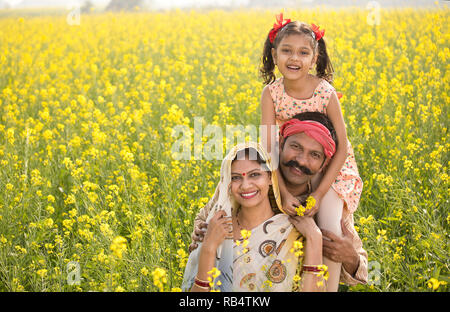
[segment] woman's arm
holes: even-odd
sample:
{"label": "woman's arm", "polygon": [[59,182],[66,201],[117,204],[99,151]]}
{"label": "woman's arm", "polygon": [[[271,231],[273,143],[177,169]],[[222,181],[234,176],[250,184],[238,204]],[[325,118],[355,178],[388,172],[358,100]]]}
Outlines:
{"label": "woman's arm", "polygon": [[[308,237],[305,237],[306,241],[304,247],[304,254],[303,265],[321,265],[323,260],[322,255],[322,237],[321,233],[316,235],[312,235]],[[304,272],[302,275],[302,288],[301,288],[303,292],[316,292],[325,290],[325,285],[319,286],[322,281],[323,277],[316,274],[306,273]]]}
{"label": "woman's arm", "polygon": [[[208,277],[211,276],[207,273],[211,271],[215,264],[215,260],[217,248],[209,245],[202,245],[199,256],[198,268],[198,272],[196,278],[202,281],[208,281]],[[207,292],[210,290],[199,286],[194,283],[191,289],[192,292]]]}
{"label": "woman's arm", "polygon": [[[323,260],[322,255],[322,235],[320,230],[312,217],[298,216],[294,217],[290,217],[289,220],[302,235],[305,239],[304,250],[304,256],[302,265],[321,265]],[[325,285],[319,287],[319,283],[323,281],[323,277],[316,274],[306,273],[302,273],[302,284],[301,291],[306,292],[313,292],[322,291],[325,289]]]}
{"label": "woman's arm", "polygon": [[[216,212],[209,222],[207,231],[204,238],[204,241],[199,254],[198,270],[196,278],[201,281],[208,281],[208,277],[211,276],[207,273],[212,270],[215,265],[215,261],[217,249],[224,240],[230,230],[229,225],[227,218],[224,218],[226,215],[225,211],[221,210]],[[209,288],[200,287],[194,283],[190,291],[205,292],[209,291]]]}
{"label": "woman's arm", "polygon": [[327,114],[335,129],[338,141],[338,146],[335,154],[329,163],[326,171],[318,187],[314,192],[320,199],[324,196],[331,186],[335,180],[343,166],[347,157],[347,151],[348,143],[345,125],[344,120],[339,102],[336,93],[333,92],[330,98],[330,102],[327,107]]}

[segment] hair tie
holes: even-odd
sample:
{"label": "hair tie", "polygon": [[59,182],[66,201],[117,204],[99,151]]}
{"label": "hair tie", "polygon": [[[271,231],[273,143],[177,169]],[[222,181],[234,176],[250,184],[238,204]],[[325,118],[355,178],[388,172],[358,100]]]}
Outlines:
{"label": "hair tie", "polygon": [[311,27],[314,35],[313,38],[317,41],[318,41],[324,36],[325,30],[326,29],[320,30],[320,27],[314,24],[311,24]]}
{"label": "hair tie", "polygon": [[283,21],[283,13],[280,13],[276,15],[276,21],[277,21],[274,25],[272,29],[269,33],[269,39],[271,43],[273,43],[278,32],[286,25],[291,22],[291,19],[287,19]]}

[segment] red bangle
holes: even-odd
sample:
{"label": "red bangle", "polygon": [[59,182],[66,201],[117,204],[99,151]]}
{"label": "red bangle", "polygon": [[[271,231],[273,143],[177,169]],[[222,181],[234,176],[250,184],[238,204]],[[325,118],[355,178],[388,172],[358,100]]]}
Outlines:
{"label": "red bangle", "polygon": [[309,265],[303,265],[302,268],[303,271],[310,272],[321,272],[322,270],[317,267],[319,266]]}
{"label": "red bangle", "polygon": [[205,288],[210,288],[210,284],[209,282],[200,280],[196,277],[194,281],[195,284],[200,287]]}

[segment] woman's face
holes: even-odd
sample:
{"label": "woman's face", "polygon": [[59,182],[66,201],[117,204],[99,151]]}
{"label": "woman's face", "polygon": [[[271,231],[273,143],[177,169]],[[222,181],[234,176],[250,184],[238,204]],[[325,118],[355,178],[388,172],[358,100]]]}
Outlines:
{"label": "woman's face", "polygon": [[268,200],[268,195],[269,187],[271,184],[270,172],[263,170],[261,165],[255,160],[241,159],[243,160],[234,160],[231,166],[231,183],[230,187],[231,193],[236,202],[243,207],[254,207],[260,205],[264,200]]}

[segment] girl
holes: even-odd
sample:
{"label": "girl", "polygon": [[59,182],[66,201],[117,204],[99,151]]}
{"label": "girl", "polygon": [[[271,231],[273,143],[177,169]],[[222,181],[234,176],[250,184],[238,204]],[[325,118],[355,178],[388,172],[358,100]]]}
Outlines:
{"label": "girl", "polygon": [[[266,86],[263,90],[261,100],[261,108],[262,112],[261,125],[268,127],[263,141],[274,160],[278,158],[278,145],[270,141],[279,139],[271,131],[273,125],[280,125],[289,120],[296,114],[307,111],[317,111],[326,114],[332,122],[337,134],[338,144],[336,152],[323,176],[313,179],[313,191],[310,195],[316,199],[316,205],[304,214],[311,217],[317,213],[316,220],[319,227],[330,231],[338,235],[342,235],[340,222],[344,208],[348,209],[347,213],[352,213],[356,210],[362,190],[362,181],[359,176],[352,148],[347,139],[344,121],[336,91],[330,84],[332,80],[333,70],[323,37],[324,31],[314,24],[310,25],[297,21],[283,20],[283,14],[278,14],[277,22],[269,33],[264,46],[261,71]],[[285,182],[278,169],[276,173],[279,181],[283,209],[287,214],[296,215],[295,209],[301,204],[298,199],[288,192]],[[338,287],[341,265],[324,257],[324,262],[329,268],[330,276],[327,291],[336,291]],[[277,80],[274,72],[276,65],[282,77]],[[315,76],[309,72],[315,67],[316,71]]]}

